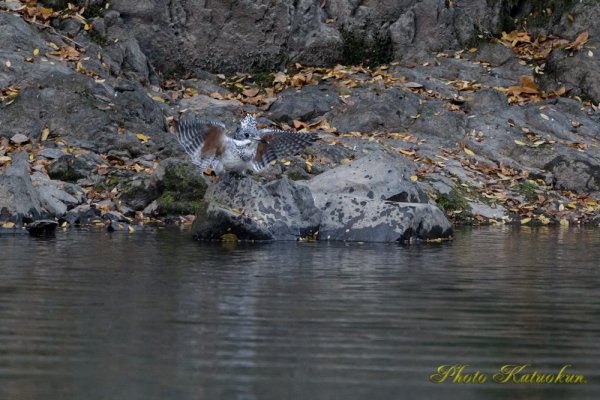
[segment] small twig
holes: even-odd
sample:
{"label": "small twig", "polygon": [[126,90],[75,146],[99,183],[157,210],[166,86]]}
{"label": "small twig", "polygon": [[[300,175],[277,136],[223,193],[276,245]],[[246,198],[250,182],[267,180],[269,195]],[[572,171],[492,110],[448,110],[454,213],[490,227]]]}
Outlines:
{"label": "small twig", "polygon": [[[43,28],[48,28],[52,30],[52,32],[63,39],[68,41],[85,50],[85,46],[82,45],[76,41],[60,33],[53,27],[49,25],[46,25],[36,21],[32,20],[28,20],[24,18],[20,17],[27,22],[32,24],[37,25]],[[9,12],[6,10],[0,10],[0,12],[3,12],[9,14],[14,15],[14,13]]]}
{"label": "small twig", "polygon": [[54,27],[47,25],[41,23],[33,20],[29,21],[26,20],[26,21],[44,28],[48,28],[52,30],[52,32],[63,39],[73,43],[74,44],[80,48],[85,50],[85,47],[76,41],[58,32]]}

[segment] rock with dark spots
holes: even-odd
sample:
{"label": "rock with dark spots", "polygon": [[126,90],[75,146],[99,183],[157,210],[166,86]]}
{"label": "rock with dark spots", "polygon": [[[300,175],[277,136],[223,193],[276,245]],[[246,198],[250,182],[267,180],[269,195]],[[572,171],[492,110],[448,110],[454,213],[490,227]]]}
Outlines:
{"label": "rock with dark spots", "polygon": [[129,207],[136,211],[142,210],[160,194],[153,188],[149,186],[149,179],[134,179],[128,182],[121,192],[120,200]]}
{"label": "rock with dark spots", "polygon": [[20,152],[12,157],[12,165],[2,174],[0,174],[0,220],[11,221],[20,224],[24,222],[40,219],[45,217],[46,213],[41,203],[39,195],[33,186],[29,173],[28,155],[24,152]]}
{"label": "rock with dark spots", "polygon": [[319,228],[321,213],[315,206],[311,193],[307,186],[284,178],[264,185],[257,182],[250,177],[240,177],[226,174],[217,184],[210,186],[205,195],[205,205],[197,214],[192,230],[199,240],[226,240],[225,235],[233,235],[240,240],[295,240],[314,234]]}
{"label": "rock with dark spots", "polygon": [[313,194],[316,206],[322,211],[322,219],[318,237],[319,240],[373,241],[381,242],[404,241],[414,237],[423,239],[446,238],[452,234],[451,226],[443,212],[429,202],[427,195],[409,177],[414,174],[414,165],[404,158],[379,153],[364,157],[349,164],[332,169],[309,180],[307,184]]}
{"label": "rock with dark spots", "polygon": [[325,114],[333,108],[341,103],[339,96],[331,87],[323,85],[308,85],[300,90],[292,89],[288,89],[279,94],[278,98],[271,106],[268,114],[272,120],[283,121],[289,123],[294,119],[307,121]]}
{"label": "rock with dark spots", "polygon": [[397,88],[382,89],[376,86],[367,86],[367,87],[354,90],[348,101],[351,105],[343,105],[326,114],[326,118],[341,132],[350,131],[358,131],[365,132],[389,130],[401,131],[405,130],[414,123],[414,118],[419,112],[419,96],[410,92],[404,92]]}
{"label": "rock with dark spots", "polygon": [[600,192],[600,166],[592,159],[582,156],[574,158],[562,155],[558,155],[544,166],[544,170],[550,171],[553,175],[556,188],[562,190],[570,190],[582,194],[586,194],[592,192]]}
{"label": "rock with dark spots", "polygon": [[[590,98],[595,103],[600,103],[600,52],[596,51],[588,51],[584,48],[571,54],[564,50],[557,50],[553,51],[547,61],[546,72],[540,79],[543,87],[549,89],[556,90],[564,86],[573,95],[577,95]],[[591,41],[587,44],[597,49],[599,42]]]}
{"label": "rock with dark spots", "polygon": [[345,165],[327,171],[311,179],[307,183],[317,202],[322,203],[341,194],[350,195],[355,198],[365,198],[378,201],[387,200],[399,202],[424,203],[430,202],[428,196],[420,189],[418,185],[409,179],[415,174],[415,166],[413,162],[403,157],[376,152]]}
{"label": "rock with dark spots", "polygon": [[52,235],[55,231],[58,224],[55,220],[37,220],[26,225],[27,231],[33,236],[37,236]]}
{"label": "rock with dark spots", "polygon": [[48,174],[50,178],[67,182],[74,182],[89,175],[92,170],[94,170],[94,166],[89,164],[82,159],[69,154],[65,154],[51,163],[48,167]]}
{"label": "rock with dark spots", "polygon": [[486,43],[477,49],[478,50],[474,55],[474,59],[481,62],[485,62],[490,64],[493,66],[500,66],[505,64],[511,60],[513,60],[516,58],[515,54],[513,50],[499,43]]}
{"label": "rock with dark spots", "polygon": [[328,200],[324,198],[314,199],[323,212],[323,217],[317,240],[384,242],[404,242],[414,238],[426,240],[430,239],[449,238],[452,234],[452,226],[442,211],[434,205],[419,203],[404,203],[374,200],[361,200],[360,207],[354,207],[353,202],[357,199],[349,195],[340,195]]}

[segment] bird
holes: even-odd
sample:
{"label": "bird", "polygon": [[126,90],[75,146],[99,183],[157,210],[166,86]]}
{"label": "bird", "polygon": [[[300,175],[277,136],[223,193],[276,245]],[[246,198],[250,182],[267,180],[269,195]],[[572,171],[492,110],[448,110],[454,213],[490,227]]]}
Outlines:
{"label": "bird", "polygon": [[248,170],[259,172],[267,166],[274,160],[293,155],[310,145],[318,139],[316,134],[275,129],[258,129],[255,117],[249,114],[241,121],[233,136],[227,136],[225,126],[222,122],[204,120],[192,113],[183,116],[176,128],[176,135],[179,142],[194,164],[204,171],[210,167],[217,176],[228,172],[243,173]]}

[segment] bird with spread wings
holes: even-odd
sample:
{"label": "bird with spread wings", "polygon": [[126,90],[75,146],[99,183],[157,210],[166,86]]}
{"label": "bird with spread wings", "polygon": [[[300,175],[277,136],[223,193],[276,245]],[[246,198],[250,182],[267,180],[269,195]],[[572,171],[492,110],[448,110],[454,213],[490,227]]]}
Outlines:
{"label": "bird with spread wings", "polygon": [[275,129],[258,129],[254,116],[248,115],[242,120],[233,137],[227,135],[225,125],[220,122],[205,121],[190,113],[183,117],[177,126],[176,131],[177,139],[194,164],[204,170],[210,167],[218,176],[226,172],[243,172],[247,170],[259,171],[266,167],[271,161],[293,155],[310,145],[318,138],[315,134]]}

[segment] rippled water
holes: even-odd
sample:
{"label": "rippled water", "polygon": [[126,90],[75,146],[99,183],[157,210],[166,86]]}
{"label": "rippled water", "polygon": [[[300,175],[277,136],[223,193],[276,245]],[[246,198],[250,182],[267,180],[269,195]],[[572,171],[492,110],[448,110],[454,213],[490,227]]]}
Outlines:
{"label": "rippled water", "polygon": [[[363,399],[600,398],[600,230],[589,229],[488,228],[458,231],[453,243],[411,246],[329,243],[211,244],[194,243],[187,232],[168,230],[137,234],[76,231],[58,232],[54,239],[38,239],[21,236],[0,236],[0,399]],[[489,382],[479,385],[434,384],[426,379],[442,364],[468,364],[489,374],[508,363],[530,363],[543,372],[557,371],[563,364],[572,364],[575,372],[586,375],[587,385],[500,385]]]}

